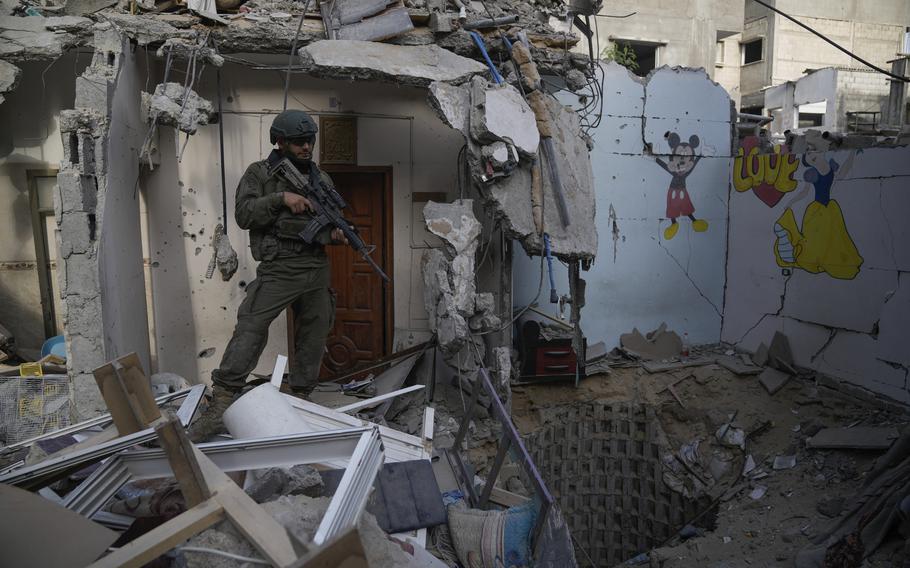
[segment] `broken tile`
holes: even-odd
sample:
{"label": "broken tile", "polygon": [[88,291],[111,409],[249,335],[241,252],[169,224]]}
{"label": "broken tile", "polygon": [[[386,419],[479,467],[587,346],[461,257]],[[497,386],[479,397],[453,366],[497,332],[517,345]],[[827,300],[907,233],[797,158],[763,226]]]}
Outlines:
{"label": "broken tile", "polygon": [[776,456],[773,462],[773,466],[772,466],[774,470],[791,469],[796,466],[797,461],[795,455],[789,455],[785,456]]}
{"label": "broken tile", "polygon": [[807,440],[807,447],[817,449],[849,449],[872,450],[887,450],[899,436],[898,430],[893,427],[869,427],[859,426],[852,428],[829,428],[823,429]]}
{"label": "broken tile", "polygon": [[790,379],[791,375],[775,369],[768,367],[761,372],[759,377],[759,381],[769,394],[773,395],[781,389]]}
{"label": "broken tile", "polygon": [[793,354],[787,336],[779,331],[776,331],[772,339],[768,352],[768,362],[771,366],[791,373],[795,372]]}

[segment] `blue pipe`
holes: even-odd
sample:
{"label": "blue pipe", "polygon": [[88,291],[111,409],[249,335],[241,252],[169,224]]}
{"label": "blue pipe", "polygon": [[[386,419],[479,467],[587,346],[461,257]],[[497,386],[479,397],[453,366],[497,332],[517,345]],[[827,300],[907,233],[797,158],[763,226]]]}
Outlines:
{"label": "blue pipe", "polygon": [[478,32],[471,30],[470,33],[475,43],[481,52],[491,72],[495,83],[499,84],[503,83],[503,79],[494,65],[487,52],[482,38]]}

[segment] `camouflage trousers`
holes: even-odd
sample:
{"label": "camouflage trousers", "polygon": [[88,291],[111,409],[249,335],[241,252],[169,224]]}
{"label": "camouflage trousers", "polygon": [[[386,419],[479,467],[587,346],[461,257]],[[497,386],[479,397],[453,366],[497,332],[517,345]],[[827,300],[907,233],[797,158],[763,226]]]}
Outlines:
{"label": "camouflage trousers", "polygon": [[226,348],[219,367],[212,374],[213,384],[232,391],[242,390],[248,376],[256,366],[267,343],[270,323],[287,307],[293,305],[295,337],[294,356],[289,375],[290,385],[296,390],[308,393],[316,387],[327,336],[334,324],[335,308],[335,294],[330,288],[330,267],[326,264],[313,267],[313,258],[293,257],[261,262],[257,269],[257,278],[247,286],[245,298],[238,309],[237,322],[233,335]]}

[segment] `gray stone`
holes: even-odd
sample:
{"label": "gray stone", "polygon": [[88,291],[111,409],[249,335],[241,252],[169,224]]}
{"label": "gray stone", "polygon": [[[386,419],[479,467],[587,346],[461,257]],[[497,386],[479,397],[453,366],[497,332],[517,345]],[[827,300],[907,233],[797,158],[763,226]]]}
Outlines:
{"label": "gray stone", "polygon": [[[498,86],[487,88],[483,91],[482,100],[472,100],[471,136],[480,143],[487,144],[499,140],[512,143],[524,156],[532,157],[536,155],[540,139],[535,115],[518,90],[510,85],[503,84]],[[483,80],[476,78],[475,83]]]}
{"label": "gray stone", "polygon": [[61,110],[59,117],[59,128],[62,133],[79,132],[99,132],[105,125],[105,113],[98,112],[91,109],[83,108]]}
{"label": "gray stone", "polygon": [[473,200],[457,200],[450,204],[443,204],[430,201],[424,208],[424,217],[429,231],[443,239],[452,258],[449,270],[450,279],[456,309],[465,316],[473,315],[475,305],[475,256],[481,230],[481,224],[473,215]]}
{"label": "gray stone", "polygon": [[238,257],[236,252],[231,245],[227,234],[224,233],[223,227],[220,223],[216,228],[213,243],[215,250],[215,257],[217,265],[223,281],[229,281],[236,272],[238,268]]}
{"label": "gray stone", "polygon": [[298,465],[290,468],[269,468],[250,472],[251,480],[249,485],[245,490],[255,501],[260,502],[268,501],[283,495],[305,495],[309,497],[320,497],[324,490],[324,485],[321,477],[315,469],[307,465]]}
{"label": "gray stone", "polygon": [[15,90],[18,86],[21,74],[21,71],[18,67],[0,59],[0,103],[4,101],[3,94],[9,93]]}
{"label": "gray stone", "polygon": [[493,313],[495,310],[495,299],[492,293],[487,292],[477,293],[475,300],[475,311],[481,313]]}
{"label": "gray stone", "polygon": [[301,64],[313,75],[319,77],[352,80],[380,80],[408,86],[427,87],[435,81],[459,84],[469,80],[473,75],[486,72],[486,67],[479,62],[459,56],[436,45],[418,46],[401,46],[384,43],[348,40],[322,40],[299,49]]}
{"label": "gray stone", "polygon": [[89,296],[95,296],[100,287],[98,273],[99,269],[97,259],[93,254],[72,254],[67,258],[63,258],[63,279],[61,283],[61,288],[67,296],[83,294]]}
{"label": "gray stone", "polygon": [[93,212],[97,203],[97,189],[94,177],[81,175],[78,171],[63,170],[57,176],[61,213],[79,211]]}
{"label": "gray stone", "polygon": [[588,80],[582,72],[576,69],[574,69],[567,72],[565,78],[568,88],[574,92],[583,89],[588,84]]}
{"label": "gray stone", "polygon": [[81,212],[65,212],[61,216],[58,226],[61,236],[61,246],[60,253],[62,257],[67,257],[74,253],[79,254],[88,252],[92,246],[90,227],[90,214]]}
{"label": "gray stone", "polygon": [[211,102],[201,97],[193,90],[187,89],[178,83],[167,83],[157,85],[153,96],[143,92],[143,105],[147,105],[149,115],[155,117],[157,124],[171,126],[189,134],[194,134],[199,126],[207,125],[214,120],[217,114]]}
{"label": "gray stone", "polygon": [[469,130],[470,104],[470,92],[467,88],[434,81],[429,88],[428,101],[431,106],[448,126],[467,135]]}

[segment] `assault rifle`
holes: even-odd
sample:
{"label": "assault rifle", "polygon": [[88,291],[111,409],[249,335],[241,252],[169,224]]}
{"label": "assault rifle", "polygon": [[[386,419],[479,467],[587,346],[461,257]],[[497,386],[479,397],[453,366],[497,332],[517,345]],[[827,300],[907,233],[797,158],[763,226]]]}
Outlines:
{"label": "assault rifle", "polygon": [[348,205],[338,192],[322,183],[310,184],[308,179],[294,166],[288,158],[283,158],[268,169],[270,174],[278,173],[296,189],[310,201],[314,210],[314,217],[298,235],[305,242],[309,244],[313,243],[318,233],[325,227],[333,227],[341,230],[351,247],[360,254],[363,258],[384,281],[390,282],[390,278],[369,255],[376,247],[366,245],[353,225],[345,219],[341,212]]}

